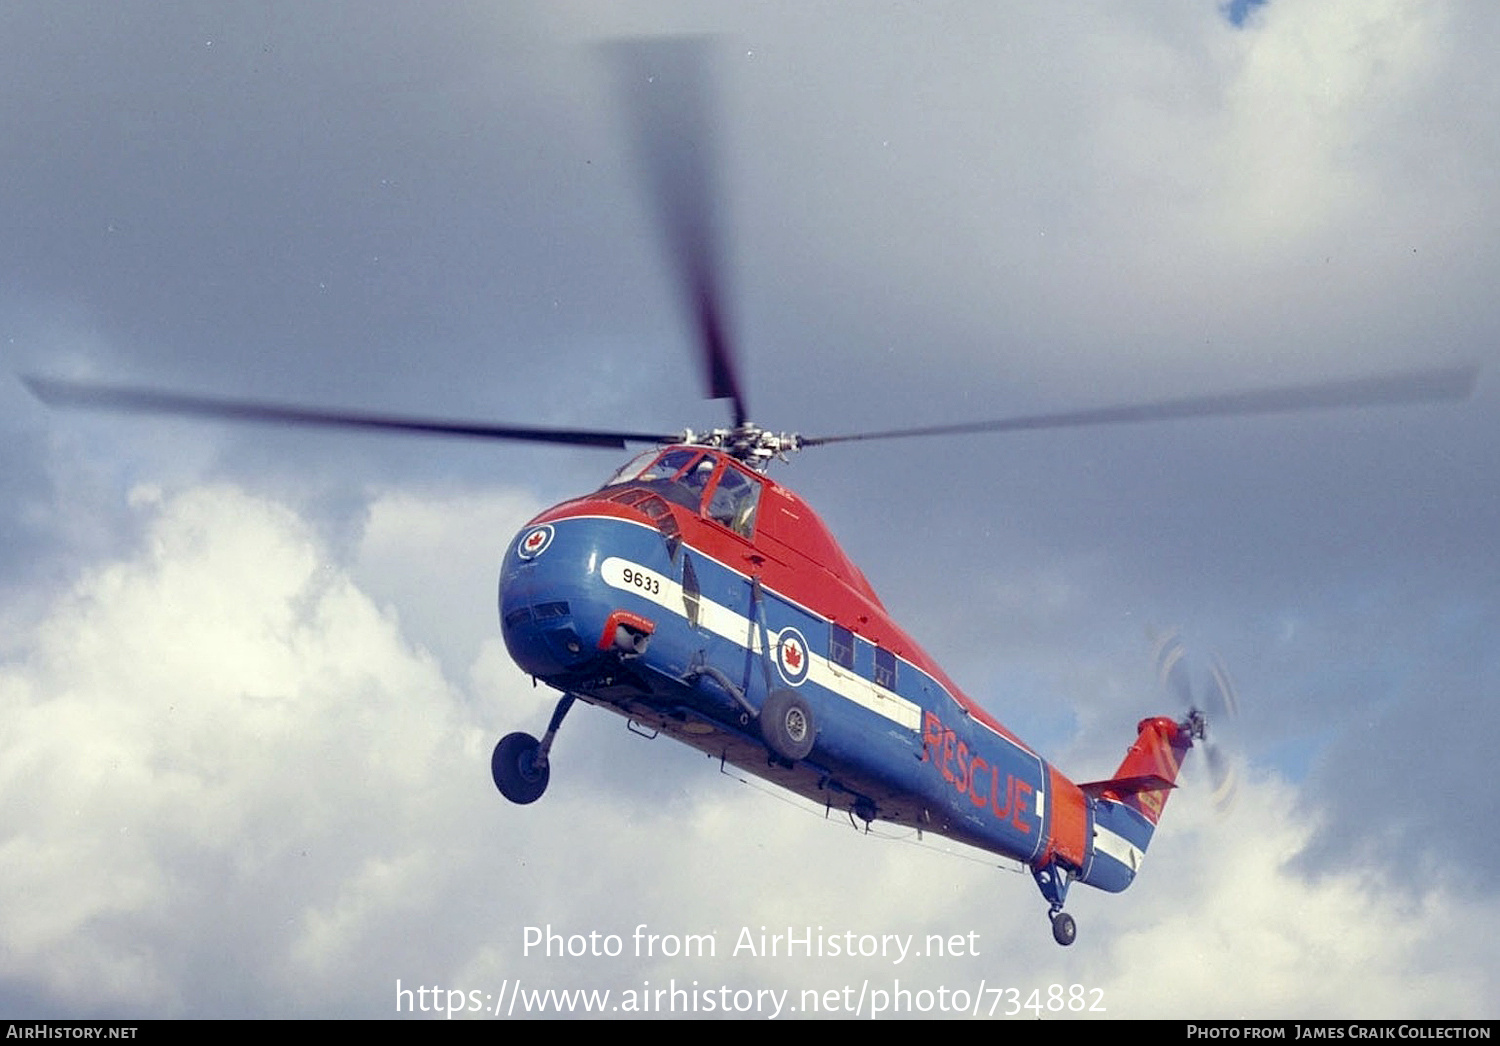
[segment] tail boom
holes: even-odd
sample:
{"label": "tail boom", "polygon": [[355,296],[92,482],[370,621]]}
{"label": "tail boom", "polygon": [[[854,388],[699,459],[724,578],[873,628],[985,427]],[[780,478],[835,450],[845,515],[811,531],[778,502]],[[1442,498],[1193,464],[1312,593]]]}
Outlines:
{"label": "tail boom", "polygon": [[1175,782],[1183,760],[1197,733],[1192,719],[1179,723],[1167,717],[1152,717],[1138,723],[1138,735],[1112,779],[1080,785],[1082,792],[1094,800],[1092,854],[1080,881],[1110,892],[1123,891],[1134,879]]}

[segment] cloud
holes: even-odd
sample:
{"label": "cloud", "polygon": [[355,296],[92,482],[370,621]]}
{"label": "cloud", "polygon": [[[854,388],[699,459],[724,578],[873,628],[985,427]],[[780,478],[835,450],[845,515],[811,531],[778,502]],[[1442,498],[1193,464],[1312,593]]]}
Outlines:
{"label": "cloud", "polygon": [[1253,11],[1257,8],[1264,6],[1267,0],[1229,0],[1219,6],[1232,24],[1238,27],[1243,27],[1250,21]]}
{"label": "cloud", "polygon": [[360,587],[400,616],[402,630],[453,666],[469,665],[485,643],[498,643],[497,587],[500,561],[509,539],[544,506],[530,494],[405,489],[379,492],[371,497],[351,572]]}
{"label": "cloud", "polygon": [[169,497],[138,490],[134,506],[151,521],[137,556],[92,570],[53,609],[3,676],[8,739],[4,751],[6,976],[92,1011],[140,1007],[146,1012],[200,1012],[206,1001],[181,996],[215,943],[234,952],[317,951],[317,943],[288,939],[286,927],[305,922],[312,938],[324,931],[297,908],[326,892],[365,894],[381,886],[370,870],[381,860],[409,868],[408,839],[386,839],[382,819],[431,798],[431,768],[465,738],[453,695],[432,657],[404,642],[394,622],[327,561],[308,527],[288,510],[229,488],[198,488]]}
{"label": "cloud", "polygon": [[1377,1018],[1483,1016],[1490,1011],[1495,953],[1491,932],[1500,913],[1494,894],[1465,899],[1455,881],[1433,876],[1415,892],[1392,886],[1378,863],[1367,863],[1354,855],[1339,868],[1310,876],[1300,870],[1299,858],[1326,828],[1327,815],[1310,804],[1307,795],[1278,778],[1262,774],[1242,788],[1230,818],[1213,818],[1200,796],[1169,813],[1142,876],[1159,876],[1142,897],[1124,898],[1128,911],[1110,918],[1119,933],[1109,944],[1112,998],[1141,993],[1140,981],[1119,971],[1148,970],[1164,991],[1151,990],[1151,1001],[1122,1005],[1158,1016]]}
{"label": "cloud", "polygon": [[[1493,996],[1495,844],[1472,827],[1494,821],[1484,779],[1495,730],[1495,408],[1488,369],[1474,404],[826,450],[774,475],[811,497],[908,631],[999,717],[1082,777],[1114,767],[1139,715],[1160,710],[1143,626],[1181,623],[1197,651],[1221,651],[1239,680],[1253,771],[1231,829],[1200,824],[1184,788],[1136,886],[1121,899],[1076,890],[1079,946],[1055,949],[1029,876],[863,835],[727,775],[691,749],[632,736],[618,717],[580,705],[559,735],[549,795],[523,810],[497,798],[485,764],[499,734],[542,728],[556,696],[518,676],[495,627],[495,564],[521,518],[603,479],[611,461],[567,451],[43,413],[17,384],[8,393],[0,605],[0,996],[7,1012],[389,1014],[395,980],[495,990],[494,981],[621,988],[670,977],[781,986],[885,982],[1103,986],[1111,1014],[1175,1012],[1194,1000],[1140,971],[1166,960],[1207,1009],[1468,1011]],[[511,5],[436,15],[389,3],[274,19],[228,6],[189,23],[139,3],[9,19],[18,58],[0,70],[0,164],[16,204],[6,209],[1,343],[13,368],[390,411],[647,429],[723,422],[722,405],[705,403],[606,77],[587,41],[619,32],[719,31],[726,282],[756,417],[813,434],[977,418],[1494,355],[1496,81],[1490,72],[1500,21],[1480,5],[1276,0],[1236,31],[1214,5],[891,8],[874,20],[819,6]],[[540,959],[520,954],[524,927],[735,933],[787,924],[980,937],[981,956],[905,965],[770,959]],[[1366,951],[1380,999],[1322,968]]]}
{"label": "cloud", "polygon": [[[483,709],[332,558],[309,525],[288,508],[229,486],[134,493],[145,536],[133,555],[89,569],[0,668],[0,787],[9,798],[0,815],[0,998],[10,1012],[151,1015],[394,1014],[397,982],[498,994],[508,985],[636,991],[672,983],[752,990],[841,993],[849,986],[978,992],[981,982],[1048,992],[1051,983],[1099,988],[1107,1014],[1407,1016],[1481,1013],[1495,959],[1478,927],[1498,922],[1492,897],[1461,907],[1441,880],[1415,896],[1385,889],[1373,868],[1306,877],[1294,862],[1317,828],[1295,788],[1268,778],[1251,781],[1230,823],[1213,822],[1196,790],[1174,801],[1138,885],[1120,899],[1074,890],[1083,937],[1069,953],[1052,946],[1033,884],[963,849],[879,827],[873,837],[665,741],[645,746],[594,709],[576,710],[555,751],[553,789],[533,808],[503,804],[485,777],[494,716],[535,729],[551,703],[477,650],[470,677],[490,683]],[[381,494],[372,505],[365,569],[393,578],[426,547],[452,549],[518,510],[515,496],[455,495],[427,512],[406,495]],[[762,935],[968,940],[960,955],[834,957],[744,948]],[[560,935],[615,934],[629,955],[562,955],[524,948],[528,926]],[[712,936],[713,955],[633,954],[637,926],[664,940]]]}

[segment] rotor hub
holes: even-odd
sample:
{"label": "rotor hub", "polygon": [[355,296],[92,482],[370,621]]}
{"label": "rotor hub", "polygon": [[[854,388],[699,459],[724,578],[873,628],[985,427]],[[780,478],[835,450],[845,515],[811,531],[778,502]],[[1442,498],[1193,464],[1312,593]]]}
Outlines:
{"label": "rotor hub", "polygon": [[787,455],[802,448],[802,438],[796,433],[772,433],[751,422],[745,422],[733,428],[722,428],[696,433],[690,429],[684,432],[681,442],[686,445],[703,446],[720,450],[758,472],[765,472],[772,459],[788,460]]}
{"label": "rotor hub", "polygon": [[1194,741],[1207,741],[1207,720],[1205,714],[1199,709],[1195,707],[1190,709],[1186,717],[1178,726]]}

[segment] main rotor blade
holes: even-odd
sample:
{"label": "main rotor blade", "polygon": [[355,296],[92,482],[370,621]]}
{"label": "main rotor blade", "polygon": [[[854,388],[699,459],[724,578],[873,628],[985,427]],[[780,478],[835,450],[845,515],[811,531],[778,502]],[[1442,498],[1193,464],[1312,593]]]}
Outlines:
{"label": "main rotor blade", "polygon": [[1478,375],[1477,365],[1453,368],[1411,371],[1375,377],[1297,385],[1242,392],[978,422],[800,439],[801,447],[875,439],[1060,428],[1190,418],[1281,413],[1364,406],[1408,404],[1462,400],[1470,397]]}
{"label": "main rotor blade", "polygon": [[624,449],[627,443],[664,443],[679,438],[680,434],[658,434],[605,430],[555,429],[323,409],[175,393],[155,389],[26,376],[22,380],[38,399],[51,406],[340,428],[394,431],[475,438],[589,446]]}
{"label": "main rotor blade", "polygon": [[705,62],[710,42],[703,37],[624,39],[607,45],[631,127],[631,144],[650,193],[656,220],[660,223],[684,306],[696,329],[709,397],[731,399],[736,427],[748,421],[748,410],[725,320],[720,276],[719,245],[711,120],[713,113],[711,85]]}

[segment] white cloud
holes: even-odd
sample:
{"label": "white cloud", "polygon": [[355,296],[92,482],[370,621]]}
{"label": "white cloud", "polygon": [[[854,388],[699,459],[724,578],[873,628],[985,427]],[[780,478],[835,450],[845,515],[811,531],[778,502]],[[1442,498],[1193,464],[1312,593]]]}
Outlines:
{"label": "white cloud", "polygon": [[528,495],[509,493],[383,491],[372,498],[352,574],[362,588],[399,615],[402,630],[438,653],[454,668],[470,665],[485,642],[498,642],[497,591],[500,561],[506,547],[524,523],[544,506]]}
{"label": "white cloud", "polygon": [[[543,726],[555,696],[521,678],[499,640],[493,593],[500,550],[540,495],[583,488],[608,468],[560,450],[477,451],[454,444],[48,414],[13,384],[0,678],[0,1005],[7,1012],[389,1014],[396,980],[494,990],[494,979],[620,987],[665,977],[830,987],[856,979],[1101,985],[1110,1012],[1470,1012],[1499,995],[1485,781],[1494,692],[1491,409],[1236,423],[842,450],[798,463],[796,475],[912,632],[1004,719],[1082,775],[1115,765],[1151,680],[1140,626],[1181,620],[1224,652],[1268,719],[1241,721],[1308,781],[1249,783],[1227,828],[1199,822],[1191,786],[1175,800],[1140,881],[1122,898],[1075,890],[1080,944],[1057,950],[1029,877],[871,839],[734,782],[693,751],[629,736],[618,717],[579,706],[559,737],[551,792],[521,809],[496,796],[485,768],[497,734]],[[725,283],[751,400],[763,421],[837,432],[1231,388],[1489,352],[1493,343],[1496,16],[1482,4],[1276,0],[1236,32],[1214,5],[908,5],[856,20],[827,5],[603,5],[413,20],[406,4],[276,21],[228,17],[210,52],[161,19],[15,18],[10,123],[49,147],[9,150],[8,348],[15,368],[393,411],[638,427],[720,421],[719,405],[683,405],[699,383],[603,68],[579,41],[617,32],[719,27]],[[980,936],[980,958],[906,966],[800,960],[539,961],[519,955],[524,925],[717,932],[786,924]],[[228,487],[191,487],[209,475],[288,493],[297,509]],[[1470,895],[1430,874],[1445,861],[1483,886]],[[142,477],[174,491],[124,499]]]}
{"label": "white cloud", "polygon": [[[348,888],[343,880],[363,873],[383,818],[398,815],[431,788],[440,750],[463,741],[452,694],[432,659],[404,643],[391,620],[328,563],[307,528],[287,510],[224,487],[136,500],[151,517],[145,545],[135,558],[93,571],[50,613],[22,659],[6,665],[3,678],[8,736],[0,762],[8,803],[4,817],[6,977],[40,981],[39,988],[92,1008],[132,1004],[159,1011],[186,1005],[175,993],[214,923],[298,918],[296,899]],[[351,853],[328,843],[357,841]],[[246,945],[229,932],[225,946]]]}
{"label": "white cloud", "polygon": [[[1497,916],[1492,897],[1460,907],[1447,884],[1405,899],[1360,868],[1309,882],[1290,866],[1316,824],[1290,785],[1250,781],[1230,822],[1213,822],[1194,788],[1173,802],[1138,885],[1121,898],[1076,888],[1070,902],[1083,932],[1071,951],[1055,948],[1031,879],[892,829],[865,835],[668,742],[644,746],[611,717],[581,706],[566,725],[550,793],[534,807],[513,808],[496,796],[485,771],[494,734],[477,726],[462,693],[341,570],[292,511],[226,486],[136,498],[148,538],[135,555],[89,572],[0,670],[5,730],[0,747],[0,934],[0,993],[57,1014],[393,1014],[396,982],[495,993],[504,985],[631,990],[669,984],[786,989],[894,988],[977,991],[981,982],[1046,992],[1052,983],[1099,988],[1109,1016],[1184,1014],[1460,1015],[1483,1012]],[[774,932],[974,937],[977,956],[911,959],[733,955],[741,929]],[[714,958],[525,956],[525,927],[631,936],[639,924],[658,934],[713,934]],[[378,528],[385,563],[415,562],[425,542],[442,549],[516,508],[510,497],[461,499],[474,515]],[[550,699],[501,667],[497,646],[483,644],[471,669],[508,722],[538,729]]]}
{"label": "white cloud", "polygon": [[1370,193],[1387,187],[1381,181],[1394,172],[1386,164],[1404,145],[1392,132],[1402,130],[1443,74],[1448,47],[1446,11],[1440,6],[1399,0],[1367,4],[1326,4],[1286,0],[1267,8],[1263,21],[1250,31],[1228,32],[1211,22],[1200,25],[1203,34],[1192,38],[1154,32],[1134,42],[1137,61],[1101,128],[1118,131],[1116,159],[1132,158],[1131,169],[1142,178],[1174,178],[1180,201],[1209,199],[1215,212],[1191,211],[1195,219],[1231,223],[1213,225],[1214,236],[1233,235],[1237,250],[1313,231],[1329,220],[1354,215],[1369,217]]}
{"label": "white cloud", "polygon": [[[1242,788],[1229,818],[1213,818],[1201,796],[1182,796],[1169,809],[1142,876],[1156,879],[1123,915],[1110,915],[1120,934],[1109,944],[1108,961],[1115,969],[1110,994],[1134,1012],[1163,1016],[1386,1018],[1482,1016],[1489,1012],[1495,955],[1492,928],[1500,914],[1494,897],[1461,900],[1454,883],[1438,881],[1411,895],[1392,888],[1377,868],[1357,864],[1311,879],[1298,871],[1295,860],[1319,829],[1320,816],[1296,789],[1275,778],[1261,778]],[[1145,969],[1155,984],[1145,999],[1137,972]]]}
{"label": "white cloud", "polygon": [[[1433,256],[1465,241],[1486,189],[1473,170],[1439,160],[1483,141],[1450,115],[1475,88],[1461,76],[1463,45],[1444,6],[1396,0],[1367,4],[1284,1],[1264,7],[1251,28],[1234,32],[1213,18],[1168,27],[1150,22],[1150,14],[1112,20],[1090,44],[1109,69],[1084,156],[1091,221],[1075,262],[1091,270],[1086,286],[1111,308],[1098,314],[1126,332],[1125,368],[1172,355],[1195,372],[1231,368],[1290,374],[1309,361],[1320,367],[1378,366],[1379,315],[1392,298],[1413,306],[1412,283],[1427,286]],[[1411,357],[1411,348],[1393,338],[1386,367]]]}

